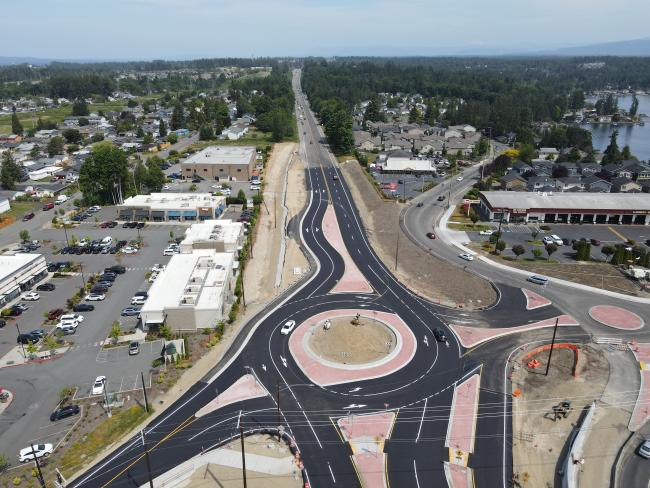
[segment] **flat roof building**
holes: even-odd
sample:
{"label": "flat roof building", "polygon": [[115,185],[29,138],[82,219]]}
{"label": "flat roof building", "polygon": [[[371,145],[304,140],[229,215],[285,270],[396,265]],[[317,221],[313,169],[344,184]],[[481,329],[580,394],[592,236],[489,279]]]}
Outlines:
{"label": "flat roof building", "polygon": [[234,252],[217,252],[213,249],[195,249],[188,253],[183,253],[172,256],[166,267],[156,279],[148,292],[148,297],[140,312],[141,322],[145,330],[154,327],[158,327],[164,324],[174,330],[185,330],[194,331],[205,328],[214,328],[229,312],[228,306],[232,304],[236,270]]}
{"label": "flat roof building", "polygon": [[118,205],[119,211],[119,220],[175,221],[198,221],[216,219],[223,213],[226,207],[226,198],[222,196],[214,196],[209,193],[153,193],[149,195],[137,195],[126,199],[122,204]]}
{"label": "flat roof building", "polygon": [[195,249],[213,249],[218,252],[237,252],[243,244],[244,238],[244,225],[239,222],[234,222],[228,219],[222,220],[206,220],[202,222],[191,225],[185,232],[185,236],[182,242],[180,243],[181,253],[188,253]]}
{"label": "flat roof building", "polygon": [[431,160],[388,155],[386,159],[380,163],[382,173],[422,174],[436,174],[436,167],[433,161]]}
{"label": "flat roof building", "polygon": [[629,224],[644,225],[650,224],[650,194],[640,193],[586,193],[578,192],[572,193],[534,192],[485,191],[479,193],[481,213],[488,219],[493,221],[518,222],[563,223]]}
{"label": "flat roof building", "polygon": [[47,266],[44,257],[40,254],[34,254],[18,253],[12,256],[6,255],[0,255],[0,306],[2,306],[18,297],[24,291],[31,289],[34,284],[47,276]]}
{"label": "flat roof building", "polygon": [[256,148],[248,146],[210,146],[196,153],[181,163],[181,177],[187,179],[198,177],[208,180],[225,181],[249,181],[255,168],[256,154]]}

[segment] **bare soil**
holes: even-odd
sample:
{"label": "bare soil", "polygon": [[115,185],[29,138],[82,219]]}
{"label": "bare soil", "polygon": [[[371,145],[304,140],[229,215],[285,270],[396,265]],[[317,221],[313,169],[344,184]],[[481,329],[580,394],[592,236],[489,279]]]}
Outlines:
{"label": "bare soil", "polygon": [[[242,484],[242,473],[240,469],[213,464],[209,464],[196,470],[190,480],[189,486],[196,488],[240,488]],[[270,475],[266,473],[256,472],[253,467],[247,462],[246,476],[247,480],[247,486],[251,488],[265,488],[271,486],[275,488],[302,488],[302,477],[297,466],[294,472],[284,475]],[[245,452],[274,458],[280,458],[293,457],[286,445],[267,435],[254,435],[245,438]],[[240,440],[228,444],[223,448],[240,451]]]}
{"label": "bare soil", "polygon": [[[381,198],[364,173],[358,162],[354,160],[343,163],[340,167],[350,188],[352,196],[360,212],[367,235],[372,246],[379,257],[403,284],[425,298],[449,306],[462,305],[466,308],[479,308],[487,306],[495,302],[498,297],[489,282],[435,257],[429,254],[410,241],[408,237],[401,231],[399,224],[399,215],[404,205],[391,201],[386,201]],[[395,250],[399,246],[398,267],[395,271]],[[396,229],[399,229],[399,244],[397,236]]]}
{"label": "bare soil", "polygon": [[331,320],[331,329],[325,330],[322,326],[314,327],[308,343],[312,351],[322,358],[329,361],[346,364],[363,364],[380,360],[393,351],[396,345],[396,337],[393,331],[383,323],[367,318],[361,317],[357,326],[352,324],[353,317],[341,317]]}
{"label": "bare soil", "polygon": [[[548,376],[544,376],[548,351],[542,352],[534,357],[542,363],[537,369],[530,369],[522,359],[524,353],[516,359],[512,379],[513,391],[518,388],[522,395],[513,399],[513,470],[521,486],[528,488],[547,488],[556,486],[556,474],[560,457],[572,431],[578,423],[584,409],[601,397],[609,377],[609,364],[603,352],[590,346],[580,346],[577,377],[572,377],[572,369],[574,362],[574,352],[567,349],[554,349]],[[564,400],[570,401],[572,408],[567,417],[554,421],[552,407]]]}

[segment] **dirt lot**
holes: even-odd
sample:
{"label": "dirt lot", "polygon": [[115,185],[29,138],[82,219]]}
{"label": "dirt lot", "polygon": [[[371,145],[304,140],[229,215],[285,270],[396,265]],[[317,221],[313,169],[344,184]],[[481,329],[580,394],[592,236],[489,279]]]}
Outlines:
{"label": "dirt lot", "polygon": [[[521,356],[517,359],[512,377],[513,391],[517,388],[521,390],[521,396],[513,399],[513,470],[522,486],[529,488],[544,488],[558,486],[555,482],[559,458],[564,455],[563,450],[573,429],[577,424],[585,408],[601,397],[609,377],[609,364],[604,352],[589,346],[580,346],[577,378],[572,376],[574,353],[568,349],[554,349],[552,361],[548,376],[544,376],[548,351],[542,352],[534,357],[542,363],[536,370],[527,367]],[[554,421],[552,407],[564,400],[570,400],[572,408],[567,417]],[[590,442],[596,441],[590,437]]]}
{"label": "dirt lot", "polygon": [[[247,457],[247,486],[253,488],[265,488],[271,486],[275,488],[300,488],[302,484],[302,477],[296,466],[293,472],[281,475],[272,475],[255,471],[255,466],[248,457],[249,453],[279,459],[292,457],[291,453],[284,443],[279,443],[277,439],[264,435],[254,435],[245,438],[245,450]],[[241,469],[214,464],[208,464],[195,471],[188,485],[194,488],[240,488],[242,484],[242,474]],[[240,452],[240,441],[238,440],[230,443],[223,448]]]}
{"label": "dirt lot", "polygon": [[332,320],[330,329],[326,330],[322,327],[315,327],[309,339],[309,345],[313,352],[319,356],[329,361],[347,364],[362,364],[376,361],[385,357],[396,347],[396,337],[392,330],[381,322],[361,317],[357,326],[352,324],[352,317],[341,317]]}
{"label": "dirt lot", "polygon": [[450,306],[462,304],[467,308],[481,308],[496,301],[496,294],[488,282],[434,257],[427,253],[411,242],[400,229],[399,246],[399,263],[397,272],[394,271],[394,259],[397,242],[395,229],[399,227],[398,222],[402,205],[394,202],[382,200],[356,161],[349,161],[340,165],[360,213],[371,244],[379,257],[396,275],[398,279],[415,292],[431,300]]}

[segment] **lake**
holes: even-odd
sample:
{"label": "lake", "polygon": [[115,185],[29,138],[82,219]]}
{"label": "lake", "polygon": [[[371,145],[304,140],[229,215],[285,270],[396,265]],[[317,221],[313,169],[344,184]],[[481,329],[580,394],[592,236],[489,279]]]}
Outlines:
{"label": "lake", "polygon": [[[648,161],[650,158],[650,95],[638,95],[639,105],[638,113],[649,116],[644,118],[645,126],[633,125],[620,125],[616,127],[609,125],[598,125],[584,124],[579,127],[589,130],[592,134],[593,147],[597,150],[604,150],[608,145],[611,134],[614,130],[618,130],[618,144],[621,149],[626,145],[629,145],[632,153],[639,159]],[[620,96],[618,99],[618,106],[628,111],[632,102],[632,96]],[[588,101],[596,101],[592,99]]]}

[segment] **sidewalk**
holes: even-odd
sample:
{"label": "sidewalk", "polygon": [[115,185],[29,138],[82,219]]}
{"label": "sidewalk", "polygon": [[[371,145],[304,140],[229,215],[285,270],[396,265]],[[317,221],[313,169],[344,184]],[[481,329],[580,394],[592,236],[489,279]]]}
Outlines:
{"label": "sidewalk", "polygon": [[0,368],[25,364],[29,362],[38,362],[51,359],[64,354],[69,350],[69,346],[58,348],[51,351],[42,351],[33,353],[33,357],[30,359],[26,358],[25,355],[29,356],[25,345],[25,354],[23,354],[23,348],[21,345],[17,345],[1,358],[0,359]]}

